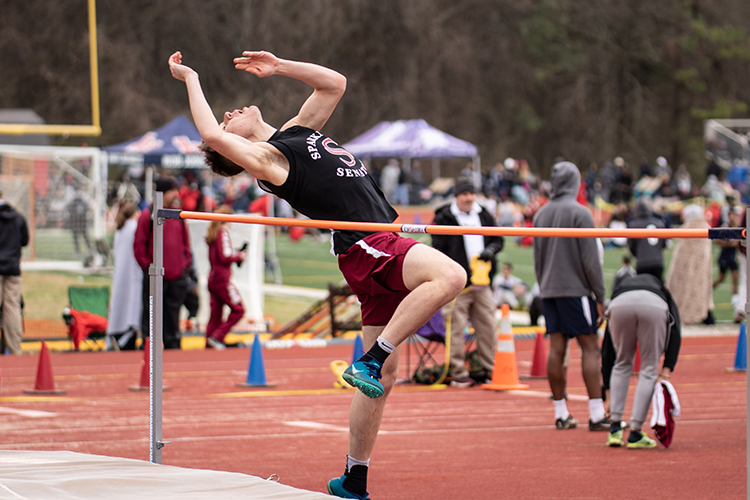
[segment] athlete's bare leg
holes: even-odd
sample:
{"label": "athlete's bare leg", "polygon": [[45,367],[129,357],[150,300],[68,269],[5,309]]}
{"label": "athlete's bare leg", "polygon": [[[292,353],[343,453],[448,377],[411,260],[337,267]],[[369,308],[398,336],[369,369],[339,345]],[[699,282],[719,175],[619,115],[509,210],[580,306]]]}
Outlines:
{"label": "athlete's bare leg", "polygon": [[588,334],[586,335],[577,335],[576,338],[582,350],[582,373],[587,390],[590,399],[597,399],[601,398],[601,382],[600,377],[601,373],[600,360],[600,349],[597,334]]}
{"label": "athlete's bare leg", "polygon": [[566,375],[563,365],[568,342],[568,338],[559,332],[552,332],[550,335],[550,350],[547,368],[548,376],[548,380],[553,397],[553,399],[558,401],[563,399],[565,395],[566,379]]}
{"label": "athlete's bare leg", "polygon": [[349,455],[362,461],[368,459],[373,449],[382,418],[383,412],[387,397],[397,378],[401,343],[424,324],[444,305],[457,296],[466,284],[466,273],[461,266],[441,252],[425,245],[416,245],[409,250],[404,258],[403,271],[404,283],[411,291],[398,307],[387,326],[363,326],[363,336],[365,351],[372,347],[379,335],[396,346],[396,350],[387,358],[382,370],[381,382],[384,389],[384,395],[378,398],[369,398],[358,391],[355,395],[350,410],[350,436]]}
{"label": "athlete's bare leg", "polygon": [[[393,353],[387,358],[382,370],[381,382],[384,388],[384,395],[378,398],[369,398],[359,391],[355,392],[350,408],[349,419],[350,428],[349,435],[349,455],[359,460],[366,460],[370,458],[379,430],[382,419],[385,404],[388,396],[397,378],[401,348],[401,346],[397,346]],[[364,348],[366,352],[372,346],[385,327],[381,326],[364,326],[362,330]]]}
{"label": "athlete's bare leg", "polygon": [[393,316],[379,335],[397,347],[420,327],[426,323],[441,307],[455,298],[466,285],[467,278],[464,269],[452,259],[434,248],[420,244],[412,247],[405,256],[402,272],[405,286],[411,291],[398,307]]}

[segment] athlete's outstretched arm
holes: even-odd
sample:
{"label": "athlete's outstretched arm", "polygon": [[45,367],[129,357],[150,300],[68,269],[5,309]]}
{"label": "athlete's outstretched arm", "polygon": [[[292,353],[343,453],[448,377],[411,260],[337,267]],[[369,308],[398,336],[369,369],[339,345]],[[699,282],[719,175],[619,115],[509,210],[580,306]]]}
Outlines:
{"label": "athlete's outstretched arm", "polygon": [[346,88],[346,78],[336,71],[316,64],[293,61],[279,58],[269,52],[261,51],[244,51],[242,56],[234,59],[235,67],[249,72],[261,78],[273,75],[285,76],[299,80],[307,84],[313,88],[313,93],[305,102],[297,115],[286,123],[282,129],[295,125],[301,125],[316,130],[320,130],[328,120],[336,107]]}
{"label": "athlete's outstretched arm", "polygon": [[264,155],[262,148],[237,135],[225,132],[224,128],[219,125],[206,99],[201,86],[198,73],[191,68],[182,64],[182,57],[179,51],[171,55],[169,59],[169,66],[173,77],[185,83],[187,89],[191,112],[195,124],[204,142],[211,147],[247,170],[253,175],[261,179],[269,179],[266,171],[267,163],[263,161]]}

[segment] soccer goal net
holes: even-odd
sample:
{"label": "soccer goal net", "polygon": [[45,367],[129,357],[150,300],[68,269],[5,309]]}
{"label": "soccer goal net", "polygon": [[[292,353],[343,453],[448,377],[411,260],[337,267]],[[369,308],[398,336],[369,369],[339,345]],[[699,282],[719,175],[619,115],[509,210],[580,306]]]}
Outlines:
{"label": "soccer goal net", "polygon": [[718,164],[725,168],[729,168],[734,165],[743,164],[747,165],[750,161],[750,119],[728,119],[724,120],[709,120],[704,123],[704,137],[706,152],[710,154]]}
{"label": "soccer goal net", "polygon": [[45,267],[65,269],[65,263],[76,263],[86,266],[97,266],[106,261],[109,249],[106,238],[105,220],[107,211],[106,200],[107,173],[101,161],[101,151],[97,148],[88,148],[8,145],[0,145],[0,188],[6,201],[25,216],[29,229],[30,241],[23,253],[23,260]]}

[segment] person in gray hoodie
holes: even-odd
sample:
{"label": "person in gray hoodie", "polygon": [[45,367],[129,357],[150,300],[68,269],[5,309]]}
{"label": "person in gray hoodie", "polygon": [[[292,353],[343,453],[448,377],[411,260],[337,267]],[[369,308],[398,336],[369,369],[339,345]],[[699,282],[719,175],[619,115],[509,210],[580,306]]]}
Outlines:
{"label": "person in gray hoodie", "polygon": [[[546,237],[535,237],[533,242],[535,272],[540,287],[546,325],[551,341],[547,370],[555,408],[556,429],[568,429],[577,427],[577,422],[568,411],[565,398],[566,374],[563,365],[569,340],[575,338],[579,343],[582,353],[582,371],[589,398],[589,429],[593,431],[608,431],[609,427],[602,399],[599,371],[600,355],[597,330],[602,323],[606,290],[596,240],[592,238]],[[590,210],[576,201],[581,179],[577,166],[570,162],[560,161],[552,167],[550,201],[539,210],[533,220],[534,227],[575,228],[594,228],[594,221]]]}
{"label": "person in gray hoodie", "polygon": [[[653,275],[663,283],[663,272],[664,268],[663,251],[666,245],[667,240],[655,238],[632,238],[628,240],[628,247],[633,256],[637,259],[636,264],[636,270],[637,274],[649,274]],[[636,205],[635,210],[634,217],[628,224],[628,228],[665,228],[664,223],[654,215],[644,200],[640,199]]]}

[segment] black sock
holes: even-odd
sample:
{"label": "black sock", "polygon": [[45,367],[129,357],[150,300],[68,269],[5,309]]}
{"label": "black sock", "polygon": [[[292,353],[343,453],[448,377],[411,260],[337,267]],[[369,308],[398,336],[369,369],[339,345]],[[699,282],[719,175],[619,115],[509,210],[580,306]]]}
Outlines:
{"label": "black sock", "polygon": [[368,467],[363,465],[353,465],[350,470],[345,472],[345,478],[342,486],[347,490],[360,496],[366,495]]}
{"label": "black sock", "polygon": [[360,359],[363,359],[368,356],[378,361],[382,366],[385,362],[390,353],[384,350],[376,343],[375,343],[371,349]]}
{"label": "black sock", "polygon": [[611,421],[610,424],[610,433],[614,433],[621,430],[621,422],[619,421]]}
{"label": "black sock", "polygon": [[633,443],[639,441],[642,437],[642,432],[639,430],[631,430],[627,441]]}

